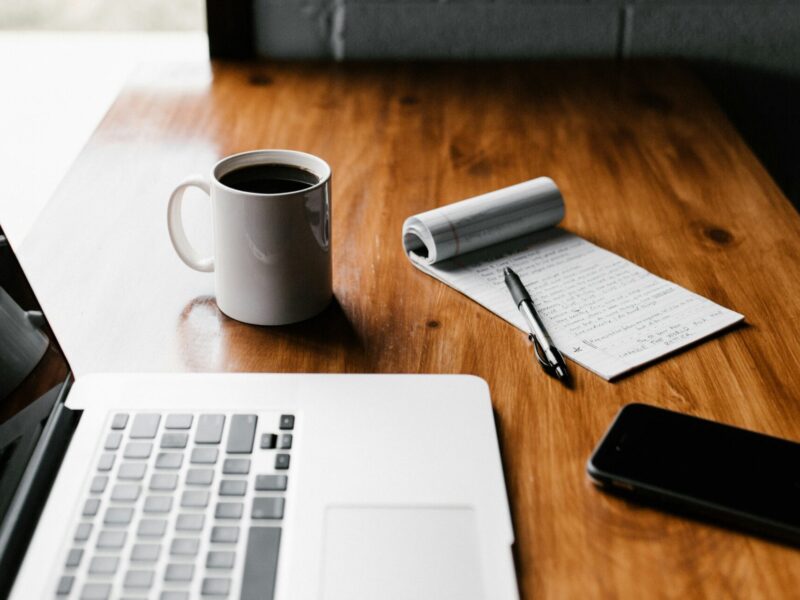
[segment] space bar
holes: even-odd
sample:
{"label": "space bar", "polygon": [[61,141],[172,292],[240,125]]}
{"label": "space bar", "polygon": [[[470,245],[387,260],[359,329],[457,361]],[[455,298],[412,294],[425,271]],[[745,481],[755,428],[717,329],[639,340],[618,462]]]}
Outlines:
{"label": "space bar", "polygon": [[273,600],[278,559],[281,531],[280,527],[251,527],[249,530],[241,594],[241,600]]}

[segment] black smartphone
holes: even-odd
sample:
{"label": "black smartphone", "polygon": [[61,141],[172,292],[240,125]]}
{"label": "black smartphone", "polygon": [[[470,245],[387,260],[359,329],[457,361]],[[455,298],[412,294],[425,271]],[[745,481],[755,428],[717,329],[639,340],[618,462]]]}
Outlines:
{"label": "black smartphone", "polygon": [[643,404],[629,404],[620,411],[588,462],[587,472],[595,483],[643,502],[664,505],[680,512],[689,512],[736,527],[800,545],[800,444],[794,442]]}

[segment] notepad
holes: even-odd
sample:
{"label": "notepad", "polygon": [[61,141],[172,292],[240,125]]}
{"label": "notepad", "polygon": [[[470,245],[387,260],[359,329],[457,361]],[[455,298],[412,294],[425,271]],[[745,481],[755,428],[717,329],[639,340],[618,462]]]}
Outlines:
{"label": "notepad", "polygon": [[508,265],[516,272],[530,292],[538,312],[560,352],[608,381],[743,320],[743,316],[658,276],[558,226],[564,215],[564,201],[554,181],[543,177],[409,217],[403,225],[403,247],[414,266],[454,288],[526,333],[526,326],[504,283],[502,269]]}

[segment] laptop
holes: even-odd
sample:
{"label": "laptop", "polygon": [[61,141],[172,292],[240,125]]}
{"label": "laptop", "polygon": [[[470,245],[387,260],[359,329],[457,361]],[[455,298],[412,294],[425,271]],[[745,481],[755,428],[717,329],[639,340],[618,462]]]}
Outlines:
{"label": "laptop", "polygon": [[[37,307],[9,245],[1,239],[0,319],[19,324],[0,328],[0,345],[24,346],[28,363],[0,364],[5,395],[1,400],[0,570],[4,592],[14,599],[48,598],[65,599],[147,598],[165,600],[200,598],[363,600],[370,599],[518,599],[512,551],[513,534],[488,386],[478,377],[455,375],[191,374],[99,374],[79,377],[74,383],[51,330]],[[20,281],[6,282],[16,272]]]}

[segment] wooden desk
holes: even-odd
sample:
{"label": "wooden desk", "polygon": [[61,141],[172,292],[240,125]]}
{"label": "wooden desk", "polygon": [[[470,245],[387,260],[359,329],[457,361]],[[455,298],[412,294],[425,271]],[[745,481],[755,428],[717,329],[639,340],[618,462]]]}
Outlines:
{"label": "wooden desk", "polygon": [[[268,371],[473,373],[491,385],[517,538],[516,554],[522,597],[776,597],[800,590],[800,551],[633,505],[595,490],[583,472],[588,455],[618,409],[632,400],[654,404],[800,440],[800,302],[800,219],[702,87],[683,70],[668,64],[553,63],[545,65],[203,65],[142,72],[123,91],[23,245],[21,258],[77,376],[96,371]],[[460,295],[410,266],[399,242],[402,221],[410,214],[544,174],[559,182],[568,206],[565,227],[667,278],[746,315],[748,324],[611,384],[575,366],[576,389],[569,392],[541,374],[523,334]],[[214,306],[212,276],[189,271],[172,252],[166,232],[166,200],[173,185],[189,172],[205,172],[222,155],[259,147],[289,147],[319,154],[333,166],[334,303],[322,316],[301,325],[268,329],[243,325],[223,317]],[[198,231],[210,231],[202,200],[188,218]]]}

